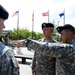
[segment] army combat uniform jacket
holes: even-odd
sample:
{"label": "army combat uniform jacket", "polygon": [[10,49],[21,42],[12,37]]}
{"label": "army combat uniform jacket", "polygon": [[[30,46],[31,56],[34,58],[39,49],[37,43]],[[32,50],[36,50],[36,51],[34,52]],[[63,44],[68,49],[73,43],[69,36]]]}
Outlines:
{"label": "army combat uniform jacket", "polygon": [[18,64],[17,63],[14,57],[14,53],[13,52],[10,48],[6,46],[2,43],[0,41],[0,75],[20,75],[19,70]]}
{"label": "army combat uniform jacket", "polygon": [[[38,65],[37,68],[40,68],[40,69],[37,69],[39,73],[39,75],[75,75],[75,41],[73,38],[73,40],[69,42],[69,44],[54,43],[40,42],[34,40],[30,40],[29,45],[28,43],[28,47],[32,49],[37,51],[39,54],[40,55],[41,54],[42,55],[42,59],[40,57],[39,59],[40,56],[38,58],[39,62],[38,60],[37,65]],[[54,56],[56,60],[55,62],[55,66],[54,67],[51,61],[51,60]],[[45,59],[49,60],[47,61],[47,63]],[[51,65],[48,64],[51,63]],[[40,64],[42,66],[40,67]],[[41,61],[42,60],[43,60],[43,62]],[[41,68],[42,67],[42,71]]]}
{"label": "army combat uniform jacket", "polygon": [[[34,57],[32,63],[32,70],[35,71],[36,71],[36,75],[45,75],[43,73],[43,69],[46,70],[47,68],[52,71],[54,70],[53,67],[55,65],[55,58],[51,58],[49,61],[48,58],[43,58],[45,57],[41,54],[40,54],[36,51],[35,50]],[[43,37],[42,39],[37,40],[40,42],[42,41],[43,42],[54,42],[52,43],[58,42],[56,40],[52,38],[53,39],[47,40],[46,41]],[[46,68],[42,67],[45,66],[46,66]],[[51,69],[48,67],[52,67]],[[45,72],[48,73],[49,75],[49,72]],[[40,61],[41,63],[42,64],[39,63]],[[39,66],[37,65],[40,64]],[[46,62],[47,62],[47,63],[46,64]],[[50,63],[51,62],[53,63]],[[45,64],[44,65],[44,63],[45,63]]]}

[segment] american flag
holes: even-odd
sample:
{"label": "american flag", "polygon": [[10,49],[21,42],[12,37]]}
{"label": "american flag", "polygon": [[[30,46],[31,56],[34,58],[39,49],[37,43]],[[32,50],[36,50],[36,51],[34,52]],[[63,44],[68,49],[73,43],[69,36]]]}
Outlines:
{"label": "american flag", "polygon": [[17,11],[11,15],[11,17],[16,16],[19,14],[19,11]]}
{"label": "american flag", "polygon": [[49,16],[49,11],[42,13],[43,16]]}

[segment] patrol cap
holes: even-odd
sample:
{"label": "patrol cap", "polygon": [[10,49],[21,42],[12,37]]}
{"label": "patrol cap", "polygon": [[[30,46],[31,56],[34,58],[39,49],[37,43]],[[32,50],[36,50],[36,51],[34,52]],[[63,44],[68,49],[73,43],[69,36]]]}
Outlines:
{"label": "patrol cap", "polygon": [[63,26],[59,26],[56,28],[59,33],[63,30],[66,30],[67,29],[73,32],[74,34],[75,32],[75,28],[70,24],[66,24]]}
{"label": "patrol cap", "polygon": [[42,29],[46,27],[50,27],[54,28],[54,25],[51,23],[44,23],[46,22],[42,23]]}
{"label": "patrol cap", "polygon": [[8,19],[9,14],[5,8],[1,5],[0,6],[0,18],[4,19]]}

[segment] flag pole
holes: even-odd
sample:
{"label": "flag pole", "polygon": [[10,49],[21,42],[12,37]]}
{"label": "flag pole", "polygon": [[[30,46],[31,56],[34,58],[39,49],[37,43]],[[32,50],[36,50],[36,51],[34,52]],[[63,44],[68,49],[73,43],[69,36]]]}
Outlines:
{"label": "flag pole", "polygon": [[58,19],[57,23],[58,21],[58,25],[59,27],[59,22],[60,22]]}
{"label": "flag pole", "polygon": [[19,11],[18,9],[18,13],[17,22],[17,39],[19,39],[19,34],[18,29],[19,31]]}
{"label": "flag pole", "polygon": [[49,22],[49,9],[48,11],[48,24]]}
{"label": "flag pole", "polygon": [[32,20],[32,38],[33,40],[33,36],[34,26],[34,11],[33,9]]}
{"label": "flag pole", "polygon": [[65,8],[64,10],[64,14],[63,21],[63,25],[65,25]]}

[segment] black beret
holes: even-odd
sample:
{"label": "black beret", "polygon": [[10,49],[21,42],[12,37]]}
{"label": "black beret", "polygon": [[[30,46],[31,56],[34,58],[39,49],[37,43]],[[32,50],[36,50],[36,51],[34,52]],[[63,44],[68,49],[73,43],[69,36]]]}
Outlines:
{"label": "black beret", "polygon": [[59,33],[63,30],[67,29],[73,32],[74,34],[75,32],[75,28],[70,24],[66,24],[63,26],[59,26],[56,28]]}
{"label": "black beret", "polygon": [[9,14],[5,8],[1,5],[0,6],[0,18],[4,19],[8,19]]}
{"label": "black beret", "polygon": [[54,28],[54,25],[51,23],[42,23],[42,29],[46,27],[50,27]]}

